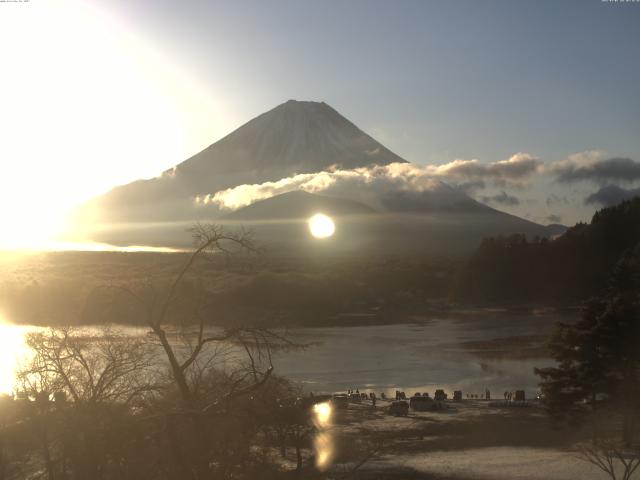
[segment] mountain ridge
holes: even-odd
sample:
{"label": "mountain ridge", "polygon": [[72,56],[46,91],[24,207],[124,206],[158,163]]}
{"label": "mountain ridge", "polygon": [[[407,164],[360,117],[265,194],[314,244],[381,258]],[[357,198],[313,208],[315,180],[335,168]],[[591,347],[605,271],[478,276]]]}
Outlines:
{"label": "mountain ridge", "polygon": [[[304,165],[304,170],[317,171],[336,164],[345,170],[373,164],[382,165],[406,161],[379,143],[330,106],[324,102],[289,100],[254,118],[197,154],[182,162],[168,171],[176,173],[197,167],[211,161],[207,154],[230,143],[241,144],[239,155],[241,161],[224,159],[225,169],[220,172],[237,171],[239,166],[249,169],[260,169],[276,160],[279,167],[283,165]],[[316,147],[328,157],[323,163],[310,162],[309,153],[304,151],[310,147]],[[253,136],[258,147],[251,157],[243,158],[244,149],[248,143],[246,136]],[[353,155],[345,158],[345,145],[349,145],[348,151]],[[273,138],[280,132],[285,134],[285,138]],[[308,173],[299,169],[290,173]],[[367,157],[357,158],[364,153]],[[265,135],[270,138],[265,142]],[[270,152],[270,147],[277,151]],[[315,150],[310,154],[318,154]]]}

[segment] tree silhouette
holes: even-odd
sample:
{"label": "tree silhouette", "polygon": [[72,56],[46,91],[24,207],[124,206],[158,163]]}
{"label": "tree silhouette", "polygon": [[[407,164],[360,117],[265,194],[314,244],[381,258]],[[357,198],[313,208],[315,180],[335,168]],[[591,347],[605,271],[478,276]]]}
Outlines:
{"label": "tree silhouette", "polygon": [[555,367],[535,369],[542,379],[541,386],[547,408],[555,419],[578,423],[590,419],[594,428],[594,439],[601,438],[613,423],[613,413],[619,413],[622,420],[619,434],[625,445],[630,445],[637,434],[638,420],[640,408],[640,243],[634,249],[626,251],[617,263],[610,277],[607,288],[603,294],[586,302],[582,317],[576,324],[559,324],[552,338],[550,346],[553,356],[559,364]]}

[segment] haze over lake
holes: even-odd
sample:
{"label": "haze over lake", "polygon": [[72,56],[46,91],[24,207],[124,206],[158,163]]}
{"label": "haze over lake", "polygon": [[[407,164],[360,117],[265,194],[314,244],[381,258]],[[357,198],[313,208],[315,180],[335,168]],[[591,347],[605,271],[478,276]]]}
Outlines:
{"label": "haze over lake", "polygon": [[[461,390],[465,393],[483,394],[487,388],[497,397],[507,390],[524,389],[531,399],[538,393],[538,380],[532,369],[552,363],[539,349],[539,342],[529,346],[530,352],[521,352],[522,344],[512,339],[534,335],[538,336],[550,330],[557,318],[535,317],[515,319],[507,315],[494,316],[485,313],[463,318],[436,319],[409,324],[288,329],[287,334],[293,342],[307,345],[304,349],[274,353],[274,365],[278,374],[300,383],[306,392],[331,393],[358,389],[363,392],[371,392],[393,395],[396,390],[433,393],[437,388],[444,388],[451,396],[454,390]],[[23,336],[32,331],[42,330],[42,327],[17,326],[5,323],[0,326],[3,343],[0,377],[0,391],[7,393],[15,391],[14,372],[18,366],[29,358],[29,350],[24,347]],[[116,331],[130,335],[146,336],[146,328],[140,327],[113,326]],[[88,336],[101,334],[101,328],[85,327],[81,330]],[[177,336],[173,334],[173,341],[177,343]]]}

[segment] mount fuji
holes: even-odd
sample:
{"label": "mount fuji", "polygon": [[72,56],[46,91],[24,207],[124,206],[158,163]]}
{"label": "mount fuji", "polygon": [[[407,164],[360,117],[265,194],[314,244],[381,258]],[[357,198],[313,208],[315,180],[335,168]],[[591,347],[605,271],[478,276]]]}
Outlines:
{"label": "mount fuji", "polygon": [[173,221],[194,219],[193,198],[242,184],[254,184],[278,180],[296,173],[308,173],[321,171],[331,167],[349,169],[371,165],[383,165],[405,161],[365,133],[324,102],[316,102],[290,100],[251,120],[225,137],[155,178],[137,181],[113,189],[104,195],[93,199],[88,206],[100,212],[99,222]]}
{"label": "mount fuji", "polygon": [[326,244],[334,244],[334,249],[382,250],[386,252],[464,250],[474,248],[483,236],[514,233],[543,236],[558,233],[543,226],[493,209],[471,198],[461,191],[435,179],[428,190],[411,192],[401,189],[370,193],[356,185],[345,193],[290,191],[268,195],[230,213],[212,203],[203,209],[196,199],[241,186],[255,187],[266,182],[283,182],[295,175],[363,169],[409,164],[356,126],[326,103],[290,100],[250,121],[212,145],[153,179],[136,181],[116,188],[84,205],[78,213],[88,224],[101,225],[94,233],[95,240],[116,244],[173,246],[185,243],[184,229],[193,221],[209,220],[224,224],[248,226],[256,231],[260,240],[290,249],[292,245],[305,248],[309,240],[305,227],[306,217],[314,212],[326,212],[337,218],[339,235]]}

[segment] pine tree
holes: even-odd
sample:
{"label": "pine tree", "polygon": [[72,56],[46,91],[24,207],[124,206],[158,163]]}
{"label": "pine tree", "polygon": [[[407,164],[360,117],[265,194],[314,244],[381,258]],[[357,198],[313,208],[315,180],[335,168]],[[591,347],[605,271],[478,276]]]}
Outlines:
{"label": "pine tree", "polygon": [[570,423],[581,423],[589,418],[595,423],[598,413],[611,412],[620,413],[622,417],[621,436],[625,443],[631,442],[637,429],[640,412],[640,245],[624,253],[612,272],[606,291],[600,296],[589,300],[585,305],[581,319],[574,324],[559,324],[550,343],[552,354],[557,363],[555,367],[536,369],[536,373],[542,378],[541,386],[547,408],[554,419]]}

